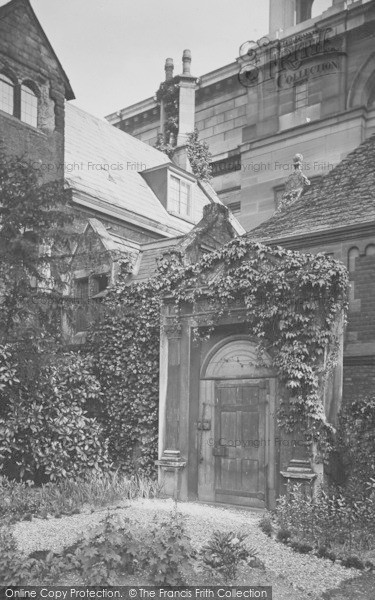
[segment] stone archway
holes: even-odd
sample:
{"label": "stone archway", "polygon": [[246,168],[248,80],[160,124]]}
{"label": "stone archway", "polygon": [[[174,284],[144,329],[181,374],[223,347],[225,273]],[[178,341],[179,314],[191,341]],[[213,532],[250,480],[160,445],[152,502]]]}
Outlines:
{"label": "stone archway", "polygon": [[204,359],[201,369],[199,403],[198,440],[198,498],[202,500],[258,507],[273,506],[275,499],[275,414],[276,380],[269,356],[265,357],[266,367],[257,367],[256,341],[244,336],[231,336],[216,344]]}

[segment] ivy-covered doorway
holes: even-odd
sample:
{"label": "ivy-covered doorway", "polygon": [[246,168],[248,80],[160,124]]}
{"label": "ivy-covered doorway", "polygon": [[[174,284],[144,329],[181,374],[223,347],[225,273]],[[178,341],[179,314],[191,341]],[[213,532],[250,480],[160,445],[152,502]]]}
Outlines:
{"label": "ivy-covered doorway", "polygon": [[256,343],[243,336],[232,336],[216,345],[203,362],[201,376],[199,406],[198,437],[199,464],[198,471],[198,498],[202,501],[219,502],[261,508],[273,506],[275,501],[275,402],[276,380],[270,367],[257,367]]}

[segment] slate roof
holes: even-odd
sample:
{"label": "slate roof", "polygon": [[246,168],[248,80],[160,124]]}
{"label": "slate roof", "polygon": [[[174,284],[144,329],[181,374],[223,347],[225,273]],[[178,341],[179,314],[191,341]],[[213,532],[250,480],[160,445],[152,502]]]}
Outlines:
{"label": "slate roof", "polygon": [[[174,236],[186,233],[192,229],[192,224],[169,214],[141,175],[140,171],[161,165],[171,163],[166,155],[134,137],[110,125],[106,122],[68,103],[66,107],[65,152],[65,178],[68,185],[73,191],[73,197],[79,203],[79,194],[83,195],[91,208],[103,211],[114,209],[125,221],[132,216],[140,218],[140,224],[147,228],[148,221],[164,236]],[[197,186],[197,192],[204,203],[210,202],[204,191]]]}
{"label": "slate roof", "polygon": [[319,232],[328,232],[348,226],[358,225],[375,221],[375,134],[365,141],[351,153],[315,185],[305,190],[300,199],[254,229],[248,232],[247,236],[255,240],[263,241],[294,237]]}

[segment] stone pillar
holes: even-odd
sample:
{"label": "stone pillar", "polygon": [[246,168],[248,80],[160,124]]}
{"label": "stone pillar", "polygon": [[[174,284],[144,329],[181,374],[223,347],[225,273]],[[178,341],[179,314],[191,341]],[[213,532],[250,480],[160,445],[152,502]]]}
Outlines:
{"label": "stone pillar", "polygon": [[180,452],[180,405],[181,383],[181,325],[176,321],[171,307],[163,306],[163,323],[161,331],[160,354],[160,381],[159,404],[159,459],[156,463],[159,468],[159,481],[163,486],[164,493],[177,499],[181,485],[181,472],[186,465],[186,461]]}

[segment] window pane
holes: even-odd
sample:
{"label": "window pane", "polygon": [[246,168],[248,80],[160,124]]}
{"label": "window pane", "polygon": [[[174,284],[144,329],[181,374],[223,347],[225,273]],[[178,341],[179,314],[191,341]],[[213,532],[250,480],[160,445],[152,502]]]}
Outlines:
{"label": "window pane", "polygon": [[191,214],[191,185],[183,180],[176,177],[172,176],[170,178],[170,183],[169,198],[168,205],[170,210],[179,214],[187,216]]}
{"label": "window pane", "polygon": [[169,201],[170,209],[171,211],[179,213],[180,211],[180,181],[178,178],[171,176],[170,181],[170,199],[169,197],[170,203]]}
{"label": "window pane", "polygon": [[3,111],[13,115],[14,111],[14,86],[12,81],[4,75],[0,75],[0,110],[4,110]]}
{"label": "window pane", "polygon": [[38,108],[38,98],[30,88],[22,84],[21,89],[21,120],[30,125],[37,127]]}
{"label": "window pane", "polygon": [[180,197],[180,214],[190,215],[190,205],[191,204],[190,197],[190,192],[191,190],[190,185],[185,182],[181,180]]}

